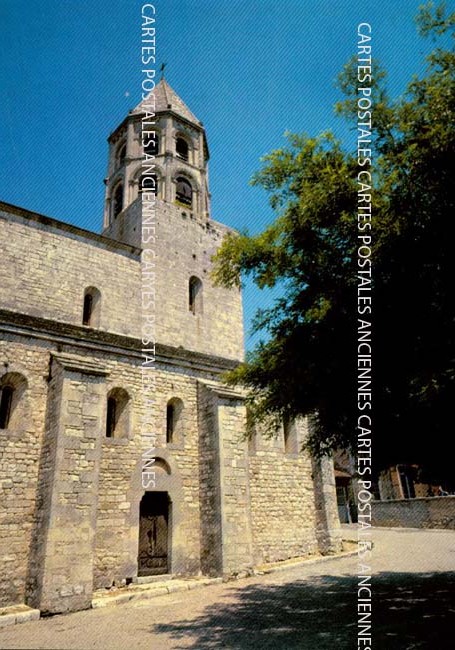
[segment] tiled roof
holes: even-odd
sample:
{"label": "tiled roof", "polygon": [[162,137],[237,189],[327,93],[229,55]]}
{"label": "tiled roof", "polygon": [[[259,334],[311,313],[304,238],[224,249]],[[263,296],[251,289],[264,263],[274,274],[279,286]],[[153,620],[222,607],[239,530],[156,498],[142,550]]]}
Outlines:
{"label": "tiled roof", "polygon": [[154,101],[150,99],[151,95],[154,95],[155,112],[161,112],[171,110],[178,115],[191,122],[198,124],[201,124],[197,117],[193,114],[182,100],[169,85],[163,77],[146,99],[141,102],[132,112],[134,114],[145,112],[147,103],[149,105]]}

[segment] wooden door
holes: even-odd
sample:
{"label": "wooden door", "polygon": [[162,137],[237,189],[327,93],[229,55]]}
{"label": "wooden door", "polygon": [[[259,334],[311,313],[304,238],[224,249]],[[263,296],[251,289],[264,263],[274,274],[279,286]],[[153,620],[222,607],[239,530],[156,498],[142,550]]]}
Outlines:
{"label": "wooden door", "polygon": [[144,576],[158,575],[168,573],[169,501],[167,492],[147,492],[141,500],[140,511],[139,545],[138,566],[138,576]]}

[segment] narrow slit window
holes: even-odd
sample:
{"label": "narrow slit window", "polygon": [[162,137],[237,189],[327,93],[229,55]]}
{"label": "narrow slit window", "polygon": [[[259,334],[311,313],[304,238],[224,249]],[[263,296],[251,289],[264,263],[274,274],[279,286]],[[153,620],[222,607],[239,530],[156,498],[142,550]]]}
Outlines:
{"label": "narrow slit window", "polygon": [[166,443],[172,443],[173,439],[175,424],[175,409],[173,404],[169,403],[167,406],[166,432]]}
{"label": "narrow slit window", "polygon": [[115,431],[116,425],[116,421],[117,403],[115,397],[109,397],[107,403],[107,408],[106,431],[106,437],[113,437]]}
{"label": "narrow slit window", "polygon": [[83,305],[82,323],[84,326],[95,327],[99,327],[101,302],[101,293],[97,288],[92,286],[93,287],[87,287],[84,292]]}
{"label": "narrow slit window", "polygon": [[181,443],[183,439],[183,419],[182,417],[184,404],[180,398],[174,397],[168,401],[166,408],[166,444]]}
{"label": "narrow slit window", "polygon": [[83,325],[89,326],[90,325],[93,309],[93,297],[91,294],[87,294],[84,296],[83,317]]}
{"label": "narrow slit window", "polygon": [[200,279],[192,275],[189,282],[189,298],[188,296],[189,304],[188,302],[189,311],[195,314],[202,312],[202,283]]}

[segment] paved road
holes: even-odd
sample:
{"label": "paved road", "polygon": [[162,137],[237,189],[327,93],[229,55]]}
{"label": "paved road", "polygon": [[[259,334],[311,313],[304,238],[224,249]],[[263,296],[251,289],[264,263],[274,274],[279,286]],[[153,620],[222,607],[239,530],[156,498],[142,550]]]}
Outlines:
{"label": "paved road", "polygon": [[[319,564],[305,565],[266,575],[114,607],[53,617],[0,630],[0,649],[64,650],[177,650],[189,648],[196,650],[223,649],[344,650],[357,648],[356,631],[356,607],[357,557],[331,559]],[[373,567],[374,647],[386,650],[447,650],[455,648],[455,531],[381,530],[374,532]]]}

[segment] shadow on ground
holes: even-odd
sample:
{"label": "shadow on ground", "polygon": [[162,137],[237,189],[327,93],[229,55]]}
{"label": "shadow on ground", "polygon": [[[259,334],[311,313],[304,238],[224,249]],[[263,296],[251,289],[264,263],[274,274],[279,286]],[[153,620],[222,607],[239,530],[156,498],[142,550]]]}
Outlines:
{"label": "shadow on ground", "polygon": [[[223,648],[234,650],[258,649],[311,650],[340,650],[357,648],[357,581],[351,576],[323,576],[285,584],[233,586],[224,599],[206,608],[203,615],[196,619],[170,624],[157,624],[151,630],[154,634],[165,633],[176,639],[192,640],[193,645],[175,646],[203,650]],[[373,648],[387,650],[412,650],[416,649],[447,650],[454,648],[455,600],[455,572],[447,573],[382,573],[373,577]]]}

